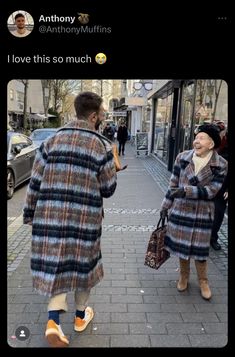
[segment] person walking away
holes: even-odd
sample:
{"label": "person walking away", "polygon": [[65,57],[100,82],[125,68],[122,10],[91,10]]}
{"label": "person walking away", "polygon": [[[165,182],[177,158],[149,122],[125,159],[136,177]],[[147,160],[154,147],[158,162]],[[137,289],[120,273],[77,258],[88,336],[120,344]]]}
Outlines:
{"label": "person walking away", "polygon": [[74,103],[77,116],[77,120],[70,122],[41,144],[34,162],[31,179],[27,191],[23,216],[24,224],[32,224],[32,236],[31,269],[33,280],[33,287],[38,293],[49,297],[48,310],[48,320],[45,335],[51,347],[66,347],[69,343],[68,338],[64,335],[59,320],[60,312],[68,310],[66,298],[68,292],[75,291],[76,310],[74,320],[74,330],[80,332],[84,330],[92,319],[94,315],[93,308],[86,306],[91,288],[101,281],[103,277],[103,267],[101,257],[101,233],[103,202],[103,198],[111,197],[114,193],[116,188],[116,171],[110,142],[97,132],[99,126],[104,119],[105,115],[101,97],[91,92],[82,92],[75,99]]}
{"label": "person walking away", "polygon": [[119,143],[119,157],[121,154],[122,151],[122,155],[125,155],[125,146],[128,136],[128,131],[126,126],[124,122],[121,122],[121,124],[118,129],[117,135],[117,139]]}
{"label": "person walking away", "polygon": [[160,216],[164,219],[168,214],[169,209],[169,218],[165,240],[165,248],[172,254],[179,257],[180,271],[180,276],[177,284],[177,288],[180,292],[187,289],[190,270],[190,258],[194,259],[198,277],[202,298],[209,300],[212,295],[208,282],[207,271],[207,259],[209,255],[210,239],[214,216],[214,198],[220,189],[227,173],[227,161],[218,154],[215,149],[219,148],[221,141],[217,126],[210,124],[199,126],[197,134],[193,143],[193,149],[180,153],[176,158],[173,169],[168,190],[162,202]]}
{"label": "person walking away", "polygon": [[106,126],[103,131],[103,135],[111,141],[113,141],[114,137],[114,131],[110,124],[108,123],[107,122]]}
{"label": "person walking away", "polygon": [[[218,241],[218,237],[219,239],[218,233],[220,229],[223,222],[224,216],[226,210],[228,199],[228,177],[226,176],[225,180],[220,190],[216,196],[214,200],[215,208],[214,220],[212,230],[211,238],[210,242],[211,246],[214,250],[221,250],[221,246],[219,242]],[[228,146],[227,133],[225,125],[223,121],[220,121],[216,123],[220,131],[221,143],[221,144],[217,150],[218,154],[228,161]]]}

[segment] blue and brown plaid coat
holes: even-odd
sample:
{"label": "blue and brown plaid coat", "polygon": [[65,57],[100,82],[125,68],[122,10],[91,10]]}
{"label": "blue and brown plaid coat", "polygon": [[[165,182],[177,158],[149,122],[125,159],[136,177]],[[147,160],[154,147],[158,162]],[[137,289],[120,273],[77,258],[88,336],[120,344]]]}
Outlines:
{"label": "blue and brown plaid coat", "polygon": [[[214,216],[214,204],[213,200],[217,193],[220,189],[227,173],[227,161],[220,156],[214,151],[212,157],[204,168],[195,176],[194,165],[192,159],[194,150],[181,152],[177,157],[173,169],[168,190],[160,208],[170,209],[169,214],[169,218],[165,240],[166,249],[171,253],[183,259],[193,258],[197,260],[206,260],[209,254],[210,240],[211,233]],[[171,199],[169,196],[171,187],[184,187],[186,190],[186,196],[183,198]]]}
{"label": "blue and brown plaid coat", "polygon": [[35,290],[44,295],[51,296],[73,290],[89,289],[99,282],[103,276],[103,270],[100,244],[102,219],[103,199],[112,196],[116,188],[116,173],[111,146],[108,140],[94,131],[90,130],[86,121],[77,121],[69,123],[41,145],[36,156],[32,172],[32,176],[28,187],[24,209],[24,223],[32,222],[32,243],[31,268],[33,279],[33,286]]}

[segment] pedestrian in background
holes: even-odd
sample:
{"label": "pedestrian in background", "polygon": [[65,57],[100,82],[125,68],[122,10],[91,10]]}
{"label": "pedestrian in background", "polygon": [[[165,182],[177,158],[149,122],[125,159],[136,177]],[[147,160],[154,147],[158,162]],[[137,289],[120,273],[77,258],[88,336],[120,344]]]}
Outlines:
{"label": "pedestrian in background", "polygon": [[[218,241],[218,233],[221,227],[224,217],[225,212],[226,210],[228,198],[228,178],[226,175],[225,181],[224,181],[222,186],[218,193],[215,197],[214,201],[215,207],[214,221],[212,229],[211,240],[210,242],[213,249],[216,250],[221,250],[221,246],[219,242]],[[220,133],[221,140],[221,144],[217,150],[218,154],[228,161],[228,147],[227,132],[226,127],[223,121],[220,121],[216,122],[217,127],[218,126]]]}
{"label": "pedestrian in background", "polygon": [[118,148],[119,156],[120,156],[122,151],[122,155],[125,155],[125,146],[128,136],[128,132],[127,128],[125,124],[126,123],[122,121],[121,124],[118,129],[117,134],[117,139],[119,143],[119,150]]}
{"label": "pedestrian in background", "polygon": [[50,345],[54,347],[63,347],[68,346],[69,342],[62,330],[59,319],[60,312],[68,310],[66,299],[68,291],[75,291],[76,310],[74,320],[74,331],[83,331],[94,316],[93,308],[86,306],[91,288],[101,281],[103,277],[103,270],[100,245],[103,203],[103,198],[108,198],[114,194],[116,187],[116,174],[111,145],[109,141],[96,132],[104,119],[105,115],[101,97],[91,92],[82,92],[75,98],[75,108],[78,120],[69,123],[41,145],[36,156],[32,172],[32,176],[28,187],[24,209],[24,224],[32,224],[32,239],[31,268],[33,280],[33,287],[38,293],[49,297],[48,312],[48,320],[45,335]]}
{"label": "pedestrian in background", "polygon": [[209,255],[210,240],[212,227],[214,218],[214,198],[221,188],[227,172],[227,161],[216,153],[216,149],[220,146],[221,140],[218,129],[215,125],[206,124],[199,127],[193,145],[193,149],[178,154],[175,161],[169,187],[161,206],[161,210],[160,214],[162,218],[167,217],[169,208],[170,209],[166,235],[165,240],[165,247],[170,253],[179,257],[180,271],[180,276],[177,284],[177,288],[180,292],[187,289],[190,270],[190,259],[194,258],[202,297],[207,300],[211,298],[211,291],[208,283],[207,270],[207,259]]}
{"label": "pedestrian in background", "polygon": [[103,131],[103,135],[111,141],[115,140],[114,139],[114,134],[115,132],[113,128],[109,123],[107,123]]}

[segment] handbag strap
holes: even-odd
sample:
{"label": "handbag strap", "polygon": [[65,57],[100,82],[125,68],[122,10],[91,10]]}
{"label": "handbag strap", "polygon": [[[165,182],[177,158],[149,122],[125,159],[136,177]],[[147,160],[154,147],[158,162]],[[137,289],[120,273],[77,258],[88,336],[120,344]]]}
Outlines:
{"label": "handbag strap", "polygon": [[[160,216],[157,226],[157,229],[160,228],[160,224],[162,229],[165,225],[165,218],[161,218]],[[168,222],[168,214],[166,217],[166,221]]]}

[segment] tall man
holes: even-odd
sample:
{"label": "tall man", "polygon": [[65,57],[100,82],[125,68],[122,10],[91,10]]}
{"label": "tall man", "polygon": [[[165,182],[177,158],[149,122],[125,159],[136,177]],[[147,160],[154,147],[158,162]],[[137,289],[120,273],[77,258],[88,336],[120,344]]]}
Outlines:
{"label": "tall man", "polygon": [[33,287],[38,293],[49,297],[48,312],[48,320],[45,335],[50,345],[54,347],[67,347],[69,343],[60,326],[59,315],[61,311],[67,311],[66,295],[70,291],[75,291],[76,310],[74,318],[74,330],[79,332],[84,330],[92,319],[94,315],[93,309],[86,305],[92,287],[99,283],[103,276],[103,269],[101,257],[101,231],[103,204],[103,198],[108,198],[114,194],[116,187],[116,173],[111,144],[106,138],[97,133],[100,124],[105,119],[105,115],[101,97],[91,92],[82,92],[75,99],[75,108],[78,119],[67,124],[54,135],[41,144],[34,162],[31,179],[28,187],[24,212],[24,224],[32,224],[32,243],[31,268],[33,279]]}

